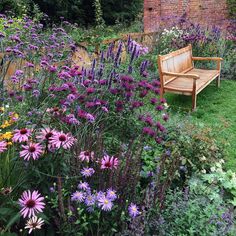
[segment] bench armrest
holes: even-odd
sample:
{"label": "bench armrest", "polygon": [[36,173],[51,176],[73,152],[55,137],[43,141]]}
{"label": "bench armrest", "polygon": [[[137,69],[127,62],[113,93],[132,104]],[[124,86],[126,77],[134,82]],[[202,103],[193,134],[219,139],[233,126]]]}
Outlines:
{"label": "bench armrest", "polygon": [[166,73],[165,71],[161,73],[164,75],[171,76],[180,77],[191,78],[196,80],[200,78],[199,75],[193,74],[185,74],[181,73],[167,72]]}
{"label": "bench armrest", "polygon": [[200,61],[204,60],[208,60],[219,61],[223,61],[223,58],[217,57],[192,57],[192,60],[202,60]]}

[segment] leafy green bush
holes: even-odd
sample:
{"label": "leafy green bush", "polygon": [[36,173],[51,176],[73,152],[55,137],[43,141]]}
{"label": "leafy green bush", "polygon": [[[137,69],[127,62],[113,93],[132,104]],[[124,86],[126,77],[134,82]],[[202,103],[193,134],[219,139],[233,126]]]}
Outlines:
{"label": "leafy green bush", "polygon": [[235,235],[236,231],[235,224],[235,213],[232,207],[226,204],[221,195],[220,188],[217,186],[212,186],[206,183],[199,178],[192,178],[189,183],[189,187],[186,187],[184,191],[177,189],[168,193],[165,202],[165,207],[162,211],[158,210],[152,212],[149,219],[146,224],[146,227],[149,228],[149,234],[153,236],[154,232],[157,235],[181,235],[185,236],[192,235],[207,236],[212,235]]}
{"label": "leafy green bush", "polygon": [[231,171],[231,170],[226,171],[226,172],[222,170],[222,168],[221,163],[216,163],[211,169],[211,173],[204,175],[202,179],[207,183],[212,185],[217,186],[222,190],[224,194],[225,200],[235,206],[236,206],[236,173]]}
{"label": "leafy green bush", "polygon": [[223,149],[224,144],[216,141],[214,132],[209,128],[203,125],[193,123],[187,120],[180,122],[176,125],[176,119],[170,121],[167,130],[168,130],[168,134],[166,142],[164,144],[164,150],[169,150],[170,155],[171,159],[179,159],[181,164],[181,169],[185,174],[185,176],[191,176],[193,173],[208,172],[214,163],[217,162],[224,157]]}

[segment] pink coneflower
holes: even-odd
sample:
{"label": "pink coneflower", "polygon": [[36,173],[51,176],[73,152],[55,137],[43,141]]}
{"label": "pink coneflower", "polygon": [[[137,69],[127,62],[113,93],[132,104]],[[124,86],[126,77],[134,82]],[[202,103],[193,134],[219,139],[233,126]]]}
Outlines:
{"label": "pink coneflower", "polygon": [[80,191],[77,191],[73,193],[71,197],[71,200],[74,201],[83,202],[85,198],[85,193]]}
{"label": "pink coneflower", "polygon": [[37,229],[41,229],[42,225],[44,224],[44,220],[41,218],[37,218],[37,216],[33,216],[32,218],[28,220],[26,224],[25,229],[29,229],[29,233],[28,231],[29,235],[33,230]]}
{"label": "pink coneflower", "polygon": [[42,195],[37,192],[39,191],[34,191],[31,193],[29,189],[28,191],[24,191],[19,200],[19,203],[21,207],[22,208],[20,212],[23,217],[26,218],[28,215],[28,217],[35,216],[36,213],[41,212],[42,212],[45,207],[45,203],[43,201],[44,199],[45,198],[40,196]]}
{"label": "pink coneflower", "polygon": [[116,199],[117,198],[116,191],[110,188],[110,189],[107,190],[107,197],[112,201]]}
{"label": "pink coneflower", "polygon": [[138,207],[134,204],[132,202],[128,208],[129,214],[131,218],[134,218],[141,214],[141,212],[139,212]]}
{"label": "pink coneflower", "polygon": [[32,157],[34,160],[38,159],[43,152],[43,146],[42,148],[41,144],[37,143],[29,143],[29,145],[22,145],[22,146],[24,150],[22,151],[20,151],[20,157],[24,157],[24,161],[25,160],[29,161]]}
{"label": "pink coneflower", "polygon": [[102,210],[106,211],[110,211],[112,209],[113,205],[112,200],[105,196],[100,196],[102,197],[98,198],[98,206],[101,207]]}
{"label": "pink coneflower", "polygon": [[82,151],[81,153],[80,151],[79,158],[81,161],[85,161],[89,162],[89,161],[94,159],[94,152],[84,151]]}
{"label": "pink coneflower", "polygon": [[62,132],[55,132],[51,138],[49,138],[50,141],[49,142],[51,145],[58,149],[61,147],[65,149],[70,149],[73,145],[76,140],[72,135],[68,133],[69,134],[66,134],[61,131]]}
{"label": "pink coneflower", "polygon": [[46,127],[48,128],[42,128],[36,137],[40,142],[46,141],[49,142],[49,140],[53,135],[55,131],[56,130]]}
{"label": "pink coneflower", "polygon": [[81,173],[84,177],[88,177],[92,176],[95,172],[93,168],[86,168],[86,167],[82,169]]}
{"label": "pink coneflower", "polygon": [[31,134],[31,131],[30,130],[26,128],[23,128],[19,130],[18,129],[14,131],[15,133],[12,139],[13,142],[26,142],[28,141]]}
{"label": "pink coneflower", "polygon": [[80,184],[78,186],[79,189],[85,190],[89,190],[90,188],[88,183],[86,182],[80,182]]}
{"label": "pink coneflower", "polygon": [[105,155],[102,160],[101,163],[101,169],[110,169],[114,168],[117,169],[119,163],[118,159],[112,156],[113,157],[111,157],[107,155]]}
{"label": "pink coneflower", "polygon": [[3,141],[0,141],[0,153],[5,152],[3,151],[7,150],[7,142]]}

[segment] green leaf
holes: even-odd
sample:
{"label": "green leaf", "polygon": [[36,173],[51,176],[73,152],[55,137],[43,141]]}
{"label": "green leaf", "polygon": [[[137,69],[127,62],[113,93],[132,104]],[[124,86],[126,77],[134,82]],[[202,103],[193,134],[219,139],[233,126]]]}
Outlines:
{"label": "green leaf", "polygon": [[10,219],[6,227],[6,230],[10,229],[11,226],[18,221],[19,221],[20,217],[20,213],[17,213],[15,216]]}

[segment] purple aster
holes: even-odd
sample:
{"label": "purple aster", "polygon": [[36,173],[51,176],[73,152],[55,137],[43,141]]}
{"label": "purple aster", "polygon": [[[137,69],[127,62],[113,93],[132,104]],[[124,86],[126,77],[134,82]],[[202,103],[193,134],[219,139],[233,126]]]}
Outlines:
{"label": "purple aster", "polygon": [[96,200],[96,196],[93,194],[88,194],[85,199],[84,203],[88,206],[93,206],[95,204]]}
{"label": "purple aster", "polygon": [[101,207],[102,210],[106,211],[110,211],[112,209],[113,205],[112,200],[105,196],[100,196],[102,197],[98,198],[98,206]]}
{"label": "purple aster", "polygon": [[137,205],[136,205],[132,203],[131,203],[129,207],[128,208],[129,214],[131,218],[135,218],[142,213],[140,212],[139,211]]}
{"label": "purple aster", "polygon": [[51,193],[55,192],[55,187],[53,186],[54,187],[50,187],[49,189]]}
{"label": "purple aster", "polygon": [[80,184],[78,186],[79,189],[85,190],[89,190],[90,188],[88,183],[86,182],[80,182]]}
{"label": "purple aster", "polygon": [[93,168],[86,168],[86,167],[82,169],[81,173],[84,177],[88,177],[92,176],[95,172]]}
{"label": "purple aster", "polygon": [[105,192],[100,191],[98,192],[97,192],[96,196],[97,200],[102,197],[105,197],[106,193],[105,195]]}
{"label": "purple aster", "polygon": [[78,191],[74,192],[71,196],[71,200],[74,201],[83,202],[85,198],[85,196],[84,192],[80,191]]}
{"label": "purple aster", "polygon": [[111,188],[107,190],[107,197],[112,201],[116,199],[117,199],[116,191]]}

